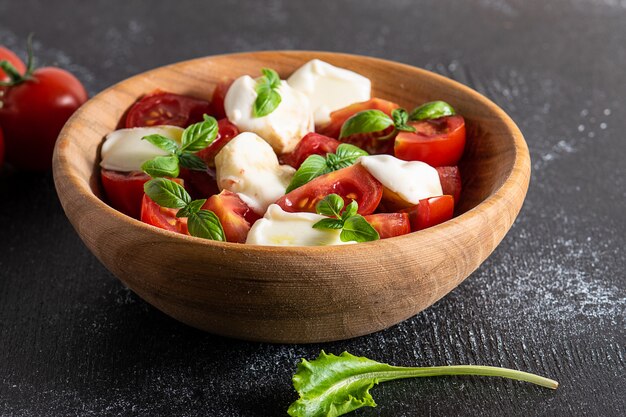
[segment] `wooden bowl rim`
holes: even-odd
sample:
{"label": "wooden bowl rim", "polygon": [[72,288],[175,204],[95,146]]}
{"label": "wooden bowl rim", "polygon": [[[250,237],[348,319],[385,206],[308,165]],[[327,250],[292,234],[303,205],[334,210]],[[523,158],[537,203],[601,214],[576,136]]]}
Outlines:
{"label": "wooden bowl rim", "polygon": [[[63,127],[56,144],[53,159],[53,174],[56,181],[69,182],[77,193],[89,200],[105,213],[116,218],[130,227],[159,234],[164,238],[195,245],[223,248],[230,250],[256,254],[281,251],[296,254],[314,254],[345,251],[353,256],[355,249],[367,250],[373,246],[382,245],[398,246],[405,242],[423,240],[426,244],[431,236],[454,227],[477,216],[498,214],[491,212],[497,209],[499,201],[514,193],[515,189],[525,182],[526,173],[523,165],[530,165],[530,158],[527,145],[520,130],[515,123],[502,109],[489,99],[471,88],[449,78],[421,68],[399,62],[368,56],[354,54],[308,50],[269,50],[265,51],[242,52],[212,55],[178,62],[151,69],[120,81],[97,94],[80,107]],[[214,58],[244,56],[252,58],[271,54],[300,56],[314,54],[323,60],[324,57],[343,57],[362,60],[383,66],[401,68],[415,73],[420,77],[429,78],[455,89],[460,90],[488,108],[495,116],[503,121],[509,135],[513,138],[514,148],[514,162],[501,186],[483,201],[471,209],[445,222],[427,229],[396,237],[370,242],[359,243],[354,245],[309,246],[278,246],[256,245],[214,241],[181,234],[157,228],[126,215],[113,208],[96,196],[92,190],[90,184],[73,171],[68,158],[62,158],[68,147],[62,145],[70,138],[69,132],[73,129],[75,121],[85,112],[114,90],[135,80],[155,74],[165,69],[204,63]]]}

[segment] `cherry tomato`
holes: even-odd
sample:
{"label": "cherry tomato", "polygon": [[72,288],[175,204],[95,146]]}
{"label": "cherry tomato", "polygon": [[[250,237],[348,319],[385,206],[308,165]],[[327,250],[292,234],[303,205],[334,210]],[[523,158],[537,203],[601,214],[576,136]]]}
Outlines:
{"label": "cherry tomato", "polygon": [[202,158],[209,167],[215,166],[214,159],[217,154],[228,142],[239,134],[238,128],[224,117],[218,121],[218,132],[214,141],[206,148],[198,152],[197,155]]}
{"label": "cherry tomato", "polygon": [[438,172],[440,180],[442,186],[443,194],[448,195],[452,195],[454,199],[455,205],[459,201],[461,193],[462,188],[462,184],[460,172],[458,166],[443,166],[435,168]]}
{"label": "cherry tomato", "polygon": [[411,227],[409,219],[409,214],[405,213],[378,213],[365,216],[364,217],[374,228],[378,232],[381,239],[407,234],[411,232]]}
{"label": "cherry tomato", "polygon": [[[20,74],[24,74],[26,70],[26,66],[22,60],[12,51],[4,47],[0,46],[0,61],[5,61],[3,60],[9,61],[18,72]],[[0,68],[0,81],[5,81],[9,78],[7,74]]]}
{"label": "cherry tomato", "polygon": [[402,213],[408,213],[412,231],[417,231],[445,222],[453,217],[454,205],[454,198],[448,194],[443,196],[436,197],[420,200],[419,204],[407,209],[401,210]]}
{"label": "cherry tomato", "polygon": [[462,116],[456,115],[408,123],[417,129],[416,133],[406,132],[401,132],[396,136],[394,152],[396,157],[405,160],[413,160],[422,161],[434,167],[456,165],[463,154],[466,137],[465,123]]}
{"label": "cherry tomato", "polygon": [[373,213],[381,200],[383,189],[382,184],[377,180],[364,168],[359,163],[321,176],[281,197],[276,203],[287,212],[295,212],[299,211],[310,212],[315,212],[315,205],[328,194],[337,194],[343,198],[345,206],[353,200],[358,202],[358,213],[364,215]]}
{"label": "cherry tomato", "polygon": [[0,167],[1,169],[4,161],[4,143],[2,130],[0,128]]}
{"label": "cherry tomato", "polygon": [[142,222],[167,230],[183,234],[188,234],[187,223],[187,218],[176,218],[177,209],[163,208],[157,204],[146,195],[144,194],[141,206],[141,214],[140,218]]}
{"label": "cherry tomato", "polygon": [[232,84],[234,80],[230,79],[225,79],[217,84],[212,97],[211,104],[211,115],[218,119],[226,118],[226,114],[224,106],[224,101],[228,90]]}
{"label": "cherry tomato", "polygon": [[338,140],[312,132],[304,136],[297,145],[293,152],[285,155],[283,155],[282,161],[297,169],[310,155],[319,155],[324,156],[329,153],[334,153],[341,142],[337,141]]}
{"label": "cherry tomato", "polygon": [[244,203],[238,195],[224,189],[220,194],[212,195],[201,208],[213,211],[220,220],[227,240],[228,242],[245,243],[248,232],[253,224],[259,217],[248,205]]}
{"label": "cherry tomato", "polygon": [[210,103],[207,101],[191,97],[156,90],[140,99],[128,110],[125,124],[127,128],[140,127],[147,127],[159,125],[169,125],[178,126],[183,128],[203,120],[203,115],[210,113]]}
{"label": "cherry tomato", "polygon": [[143,186],[150,178],[148,175],[140,171],[127,172],[123,172],[101,169],[101,180],[108,201],[112,207],[129,216],[140,219],[142,202],[144,191]]}
{"label": "cherry tomato", "polygon": [[35,70],[28,79],[12,86],[2,88],[0,112],[0,125],[4,131],[7,161],[19,168],[37,170],[46,170],[51,168],[53,148],[60,130],[68,119],[87,99],[87,94],[81,82],[67,71],[57,68],[48,67]]}
{"label": "cherry tomato", "polygon": [[213,169],[209,168],[205,171],[192,170],[180,167],[179,178],[183,179],[185,188],[193,199],[203,199],[215,194],[219,193],[219,189],[217,185],[215,173]]}

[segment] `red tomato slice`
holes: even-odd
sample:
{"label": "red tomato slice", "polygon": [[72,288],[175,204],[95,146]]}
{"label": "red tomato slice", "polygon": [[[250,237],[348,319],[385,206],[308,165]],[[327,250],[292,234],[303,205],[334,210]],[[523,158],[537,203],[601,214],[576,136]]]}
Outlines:
{"label": "red tomato slice", "polygon": [[365,215],[373,213],[381,200],[383,189],[382,184],[377,180],[364,168],[359,163],[318,177],[303,186],[297,188],[279,199],[276,203],[287,212],[315,212],[315,205],[326,196],[334,193],[342,197],[346,206],[353,200],[357,201],[359,214]]}
{"label": "red tomato slice", "polygon": [[226,118],[226,114],[224,105],[225,97],[228,91],[234,80],[230,79],[225,79],[217,84],[212,96],[211,105],[211,113],[215,118],[220,119]]}
{"label": "red tomato slice", "polygon": [[253,224],[259,217],[252,209],[240,199],[238,195],[224,189],[220,194],[212,195],[201,208],[213,211],[220,220],[227,240],[228,242],[245,243],[248,232]]}
{"label": "red tomato slice", "polygon": [[150,178],[148,175],[140,171],[128,172],[129,173],[101,169],[101,180],[108,201],[112,207],[129,216],[140,219],[142,201],[144,194],[143,186]]}
{"label": "red tomato slice", "polygon": [[337,140],[317,133],[311,132],[304,136],[298,144],[292,153],[287,154],[282,157],[282,162],[288,164],[297,169],[310,155],[319,155],[324,156],[329,153],[335,153],[336,149],[342,143]]}
{"label": "red tomato slice", "polygon": [[345,121],[357,113],[366,110],[375,109],[380,110],[390,116],[393,110],[399,107],[398,104],[379,98],[374,98],[363,102],[355,103],[331,113],[331,119],[329,123],[317,129],[318,133],[334,138],[338,138],[342,127]]}
{"label": "red tomato slice", "polygon": [[374,228],[378,232],[381,239],[383,239],[410,233],[411,231],[411,227],[409,219],[409,214],[405,213],[380,213],[363,216]]}
{"label": "red tomato slice", "polygon": [[[3,60],[9,61],[18,72],[20,74],[24,74],[26,71],[26,66],[22,60],[12,51],[4,47],[0,46],[0,61],[5,61]],[[5,81],[9,79],[8,75],[0,68],[0,81]]]}
{"label": "red tomato slice", "polygon": [[210,168],[205,171],[192,170],[184,168],[180,168],[179,178],[183,179],[185,188],[193,199],[200,199],[207,198],[212,195],[219,193],[219,189],[217,185],[215,171]]}
{"label": "red tomato slice", "polygon": [[462,188],[462,184],[460,172],[458,166],[443,166],[435,168],[438,172],[440,180],[442,186],[443,194],[448,195],[452,195],[454,199],[455,205],[459,201],[461,193]]}
{"label": "red tomato slice", "polygon": [[417,231],[445,222],[453,217],[454,205],[454,198],[448,194],[443,196],[436,197],[420,200],[419,204],[407,209],[401,210],[402,213],[408,213],[412,231]]}
{"label": "red tomato slice", "polygon": [[214,141],[206,148],[198,152],[197,155],[203,159],[209,167],[214,167],[214,159],[217,154],[228,142],[240,133],[237,127],[226,119],[225,118],[218,120],[218,133]]}
{"label": "red tomato slice", "polygon": [[147,127],[161,125],[170,125],[182,127],[186,127],[194,123],[202,121],[204,114],[210,114],[211,111],[210,102],[191,97],[156,90],[140,99],[128,111],[125,124],[127,128],[140,127]]}
{"label": "red tomato slice", "polygon": [[462,116],[457,115],[408,123],[416,128],[417,132],[400,132],[396,137],[394,151],[395,157],[405,160],[413,160],[422,161],[434,167],[456,165],[463,154],[466,138],[465,122]]}
{"label": "red tomato slice", "polygon": [[183,234],[188,234],[186,218],[176,218],[177,209],[170,209],[161,207],[144,194],[141,206],[141,215],[140,219],[145,223],[167,230]]}

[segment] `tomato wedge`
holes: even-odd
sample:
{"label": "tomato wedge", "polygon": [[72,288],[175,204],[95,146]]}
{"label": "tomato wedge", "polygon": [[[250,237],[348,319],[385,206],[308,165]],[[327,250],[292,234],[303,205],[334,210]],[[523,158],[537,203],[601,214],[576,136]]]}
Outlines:
{"label": "tomato wedge", "polygon": [[218,132],[214,141],[206,148],[198,152],[197,155],[202,158],[209,167],[215,167],[214,159],[217,154],[228,142],[240,133],[237,127],[225,118],[218,120]]}
{"label": "tomato wedge", "polygon": [[140,171],[127,172],[123,172],[101,169],[101,180],[108,201],[112,207],[129,216],[140,219],[142,201],[144,194],[143,186],[150,178],[148,175]]}
{"label": "tomato wedge", "polygon": [[177,209],[173,209],[161,207],[144,194],[141,206],[141,215],[140,220],[145,223],[155,226],[162,229],[184,234],[188,234],[186,218],[176,218]]}
{"label": "tomato wedge", "polygon": [[411,226],[408,213],[378,213],[365,216],[364,217],[374,228],[378,232],[381,239],[383,239],[407,234],[411,232]]}
{"label": "tomato wedge", "polygon": [[204,114],[210,114],[211,110],[210,103],[207,101],[191,97],[156,90],[140,99],[130,108],[127,114],[125,126],[128,128],[139,127],[147,127],[161,125],[170,125],[182,127],[186,127],[194,123],[202,121]]}
{"label": "tomato wedge", "polygon": [[443,166],[435,168],[438,172],[440,180],[442,186],[443,194],[448,195],[452,195],[456,205],[460,198],[462,188],[462,184],[460,172],[458,166]]}
{"label": "tomato wedge", "polygon": [[281,197],[276,203],[284,210],[288,212],[315,212],[315,205],[328,194],[337,194],[343,198],[345,206],[354,200],[358,202],[358,213],[364,215],[373,213],[381,199],[383,191],[383,185],[377,180],[364,168],[359,163],[321,176]]}
{"label": "tomato wedge", "polygon": [[185,188],[193,199],[203,199],[220,192],[216,181],[216,175],[214,169],[209,168],[205,171],[192,170],[184,168],[180,168],[179,178],[183,179]]}
{"label": "tomato wedge", "polygon": [[454,198],[448,194],[443,196],[436,197],[420,200],[419,204],[407,209],[401,210],[401,213],[406,213],[408,214],[412,231],[417,231],[445,222],[453,217],[454,207]]}
{"label": "tomato wedge", "polygon": [[298,144],[292,153],[283,155],[282,161],[287,164],[297,169],[310,156],[314,154],[324,156],[329,153],[335,153],[336,149],[342,143],[335,139],[313,132],[311,132],[304,136]]}
{"label": "tomato wedge", "polygon": [[424,162],[434,167],[447,166],[452,166],[458,163],[464,151],[466,136],[465,122],[462,116],[456,115],[429,120],[425,120],[408,123],[416,129],[416,133],[406,132],[400,132],[396,137],[395,142],[394,153],[397,158],[410,161],[415,160]]}
{"label": "tomato wedge", "polygon": [[218,119],[226,118],[226,114],[224,105],[225,97],[228,91],[234,80],[230,79],[224,79],[217,84],[212,96],[211,105],[211,115]]}
{"label": "tomato wedge", "polygon": [[260,217],[246,204],[242,201],[238,195],[227,190],[223,190],[220,194],[212,195],[201,208],[213,211],[220,220],[227,240],[228,242],[245,243],[247,236],[252,224]]}

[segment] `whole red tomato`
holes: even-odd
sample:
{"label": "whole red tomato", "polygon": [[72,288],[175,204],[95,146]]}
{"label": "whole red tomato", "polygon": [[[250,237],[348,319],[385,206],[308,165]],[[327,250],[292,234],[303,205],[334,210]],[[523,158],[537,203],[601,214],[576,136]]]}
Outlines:
{"label": "whole red tomato", "polygon": [[[17,72],[18,73],[23,75],[26,70],[26,66],[22,60],[12,51],[0,45],[0,61],[8,61]],[[5,81],[9,79],[9,75],[0,67],[0,81]]]}
{"label": "whole red tomato", "polygon": [[87,94],[81,82],[67,71],[52,67],[46,67],[32,71],[28,70],[24,75],[10,74],[10,86],[4,86],[0,92],[0,124],[5,134],[6,159],[17,168],[35,170],[47,170],[51,167],[54,145],[61,129],[70,116],[87,100]]}

